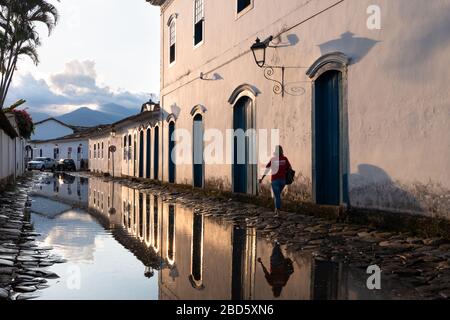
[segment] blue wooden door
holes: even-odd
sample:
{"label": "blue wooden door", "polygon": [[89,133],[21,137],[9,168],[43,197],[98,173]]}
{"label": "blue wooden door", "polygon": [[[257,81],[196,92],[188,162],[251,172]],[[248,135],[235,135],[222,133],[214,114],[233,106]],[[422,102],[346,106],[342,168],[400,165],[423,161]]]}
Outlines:
{"label": "blue wooden door", "polygon": [[340,205],[341,186],[340,171],[340,107],[341,101],[340,92],[341,74],[337,71],[330,71],[325,73],[315,81],[315,183],[316,201],[318,204],[333,205]]}
{"label": "blue wooden door", "polygon": [[140,132],[139,151],[139,177],[142,178],[144,177],[144,132],[142,131]]}
{"label": "blue wooden door", "polygon": [[168,172],[169,178],[169,183],[175,183],[175,159],[172,157],[176,156],[172,154],[175,147],[175,143],[173,135],[175,131],[175,125],[172,121],[169,125],[168,136],[169,141],[168,146],[169,144],[168,151],[168,160],[169,168]]}
{"label": "blue wooden door", "polygon": [[232,236],[232,264],[231,262],[232,270],[231,293],[231,300],[241,300],[244,298],[243,293],[245,265],[246,244],[247,244],[246,238],[247,234],[247,230],[243,228],[237,227],[233,227]]}
{"label": "blue wooden door", "polygon": [[247,193],[247,181],[248,175],[247,171],[246,154],[247,150],[246,145],[246,141],[239,137],[239,131],[244,132],[244,134],[247,129],[247,98],[241,98],[234,107],[233,112],[233,127],[235,134],[233,144],[233,184],[234,192],[239,193]]}
{"label": "blue wooden door", "polygon": [[146,178],[149,179],[151,178],[151,130],[149,127],[146,132]]}
{"label": "blue wooden door", "polygon": [[137,145],[137,138],[136,134],[134,134],[133,149],[133,164],[134,162],[133,169],[133,176],[136,177],[137,173],[137,152],[138,154]]}
{"label": "blue wooden door", "polygon": [[204,137],[203,122],[203,116],[199,114],[194,117],[193,140],[193,180],[194,187],[201,188],[204,186],[204,159],[203,154],[204,150],[203,141]]}
{"label": "blue wooden door", "polygon": [[154,171],[153,176],[154,180],[158,180],[159,178],[159,127],[155,127],[154,132],[154,163],[153,167]]}

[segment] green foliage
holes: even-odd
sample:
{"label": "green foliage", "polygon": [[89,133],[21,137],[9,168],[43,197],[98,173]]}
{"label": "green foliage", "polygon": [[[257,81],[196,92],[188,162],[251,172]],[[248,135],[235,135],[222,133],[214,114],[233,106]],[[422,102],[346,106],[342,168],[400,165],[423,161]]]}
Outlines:
{"label": "green foliage", "polygon": [[35,27],[39,24],[45,24],[50,34],[56,25],[58,20],[58,12],[55,6],[44,0],[0,0],[0,72],[1,76],[0,89],[0,107],[2,109],[16,68],[19,57],[24,56],[28,57],[36,64],[40,63],[37,49],[41,43],[39,35]]}

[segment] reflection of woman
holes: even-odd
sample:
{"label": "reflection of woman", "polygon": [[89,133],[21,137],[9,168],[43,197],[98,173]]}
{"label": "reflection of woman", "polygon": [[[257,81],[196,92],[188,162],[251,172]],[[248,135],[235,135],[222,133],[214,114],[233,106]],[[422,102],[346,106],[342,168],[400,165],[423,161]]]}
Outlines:
{"label": "reflection of woman", "polygon": [[285,258],[281,250],[279,242],[277,242],[274,247],[272,253],[270,260],[270,272],[267,270],[262,261],[259,257],[258,261],[261,265],[267,281],[272,287],[273,294],[276,298],[280,297],[283,288],[287,283],[292,273],[294,272],[292,260],[288,258]]}

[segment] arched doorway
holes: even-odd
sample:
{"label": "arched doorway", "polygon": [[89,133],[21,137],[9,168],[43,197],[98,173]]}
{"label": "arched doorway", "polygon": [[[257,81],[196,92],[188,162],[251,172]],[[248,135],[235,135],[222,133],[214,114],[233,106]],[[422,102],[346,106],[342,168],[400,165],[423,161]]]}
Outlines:
{"label": "arched doorway", "polygon": [[193,127],[193,183],[194,187],[199,188],[203,188],[204,184],[204,154],[203,156],[204,148],[204,136],[203,117],[200,113],[194,116]]}
{"label": "arched doorway", "polygon": [[159,252],[159,200],[158,196],[154,195],[153,198],[153,238],[152,245],[155,252]]}
{"label": "arched doorway", "polygon": [[151,130],[149,127],[146,132],[146,178],[149,179],[151,178]]}
{"label": "arched doorway", "polygon": [[139,193],[138,197],[139,197],[139,204],[138,213],[139,215],[137,224],[138,234],[139,238],[143,239],[144,235],[143,215],[144,196],[143,193]]}
{"label": "arched doorway", "polygon": [[306,74],[312,79],[313,88],[312,127],[312,168],[313,196],[316,203],[328,205],[340,205],[344,203],[349,203],[348,190],[349,156],[347,94],[347,68],[351,60],[344,54],[340,52],[334,52],[325,55],[316,60],[308,70]]}
{"label": "arched doorway", "polygon": [[175,131],[175,124],[172,120],[169,124],[168,133],[168,140],[169,138],[168,145],[168,182],[171,183],[175,183],[175,161],[173,151],[175,147],[175,137],[173,136]]}
{"label": "arched doorway", "polygon": [[142,178],[144,177],[144,131],[140,131],[139,146],[139,177]]}
{"label": "arched doorway", "polygon": [[168,210],[169,210],[168,215],[168,228],[167,235],[168,233],[167,240],[167,259],[169,263],[169,264],[174,265],[175,261],[175,237],[176,233],[175,224],[175,206],[173,205],[169,205]]}
{"label": "arched doorway", "polygon": [[233,110],[233,127],[234,131],[233,152],[233,166],[232,170],[233,178],[233,191],[237,193],[241,193],[256,194],[257,190],[257,167],[255,150],[256,146],[256,137],[254,133],[254,117],[253,102],[248,96],[242,96],[235,104]]}
{"label": "arched doorway", "polygon": [[189,278],[192,286],[197,289],[204,289],[203,282],[203,238],[204,224],[203,215],[198,213],[194,213],[193,220],[192,240],[191,265],[191,274]]}
{"label": "arched doorway", "polygon": [[231,300],[243,300],[243,290],[244,286],[243,282],[244,278],[245,263],[246,245],[246,235],[247,231],[246,229],[235,226],[232,232],[232,270],[231,293]]}
{"label": "arched doorway", "polygon": [[316,190],[316,202],[320,204],[333,205],[339,205],[341,192],[340,163],[340,138],[341,134],[340,129],[341,83],[341,72],[334,70],[325,72],[315,80],[315,126],[314,130],[315,134],[315,160]]}
{"label": "arched doorway", "polygon": [[137,145],[137,136],[135,132],[134,136],[133,149],[134,150],[133,155],[133,176],[136,177],[137,173],[137,152],[138,154]]}
{"label": "arched doorway", "polygon": [[159,178],[159,128],[157,125],[154,129],[154,155],[153,178],[154,180],[158,180]]}

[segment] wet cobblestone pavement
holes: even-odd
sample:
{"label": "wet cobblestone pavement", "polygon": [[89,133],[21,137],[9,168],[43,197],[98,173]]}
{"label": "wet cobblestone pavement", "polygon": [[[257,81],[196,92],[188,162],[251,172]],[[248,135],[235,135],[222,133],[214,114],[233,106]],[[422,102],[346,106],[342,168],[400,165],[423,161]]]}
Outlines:
{"label": "wet cobblestone pavement", "polygon": [[57,263],[65,262],[60,258],[55,256],[50,253],[52,248],[40,246],[35,242],[35,238],[38,234],[34,233],[32,225],[28,221],[28,217],[30,204],[28,195],[31,190],[35,175],[28,174],[18,180],[14,186],[10,186],[4,191],[0,193],[0,299],[9,300],[26,300],[36,298],[35,291],[47,288],[46,279],[59,277],[52,272],[46,270],[47,267]]}
{"label": "wet cobblestone pavement", "polygon": [[[450,241],[442,238],[419,238],[407,233],[386,232],[363,226],[348,224],[306,215],[299,213],[283,212],[276,218],[271,211],[256,205],[211,197],[206,199],[203,194],[170,186],[162,186],[123,179],[115,179],[114,183],[138,190],[143,193],[158,195],[166,202],[180,204],[184,207],[192,208],[194,212],[221,222],[234,224],[243,228],[255,228],[260,236],[272,242],[278,241],[287,252],[298,252],[310,254],[318,261],[342,263],[365,271],[370,265],[379,265],[383,275],[414,289],[409,298],[436,299],[450,299]],[[35,240],[38,234],[34,232],[28,218],[30,202],[28,197],[32,188],[32,184],[43,175],[41,173],[29,174],[19,180],[15,186],[1,193],[0,204],[0,299],[34,299],[38,291],[48,287],[47,279],[57,279],[58,275],[47,269],[54,264],[65,263],[64,259],[53,254],[51,247],[42,246]],[[89,174],[76,174],[89,179]],[[104,181],[112,181],[112,178],[100,178]]]}
{"label": "wet cobblestone pavement", "polygon": [[365,270],[372,265],[376,265],[380,267],[384,275],[416,289],[413,296],[425,299],[450,299],[450,241],[442,238],[420,238],[407,233],[386,232],[363,226],[337,222],[331,220],[289,212],[281,212],[279,217],[274,217],[273,212],[252,204],[242,203],[230,200],[205,199],[202,195],[192,192],[175,190],[171,187],[138,182],[125,179],[115,179],[119,183],[146,193],[160,193],[166,202],[176,202],[191,208],[207,217],[214,217],[219,220],[247,227],[255,227],[260,235],[270,241],[279,241],[288,252],[299,252],[310,253],[319,261],[341,262],[349,266]]}

